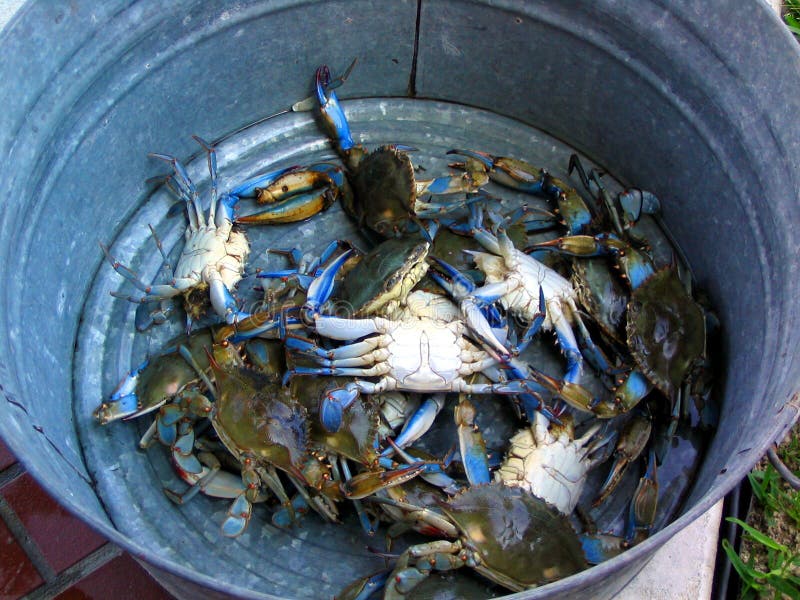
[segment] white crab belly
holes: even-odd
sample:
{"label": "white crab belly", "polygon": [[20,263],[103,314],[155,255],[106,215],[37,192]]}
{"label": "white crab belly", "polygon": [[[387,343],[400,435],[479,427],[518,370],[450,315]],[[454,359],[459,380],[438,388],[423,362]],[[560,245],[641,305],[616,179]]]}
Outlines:
{"label": "white crab belly", "polygon": [[232,232],[227,240],[219,236],[217,230],[213,228],[206,228],[195,232],[188,236],[183,250],[175,269],[175,275],[177,279],[195,279],[199,283],[210,279],[209,273],[218,273],[225,285],[230,289],[241,280],[244,262],[248,252],[249,246],[242,232]]}
{"label": "white crab belly", "polygon": [[577,504],[585,484],[588,468],[581,460],[581,450],[564,436],[550,439],[546,444],[538,445],[535,439],[531,428],[525,428],[512,437],[508,456],[497,472],[496,477],[507,485],[524,488],[534,495],[552,504],[563,514],[571,514]]}
{"label": "white crab belly", "polygon": [[[563,312],[574,304],[575,291],[571,283],[557,272],[524,253],[518,252],[516,269],[505,274],[505,280],[513,282],[512,289],[499,300],[505,309],[517,314],[530,321],[536,317],[540,310],[540,286],[544,293],[546,308],[546,316],[542,326],[546,330],[552,329],[554,325],[551,318],[551,314],[554,306],[558,308],[557,313]],[[487,276],[487,280],[491,283],[502,280],[495,276],[491,277]]]}
{"label": "white crab belly", "polygon": [[454,329],[432,319],[420,319],[410,322],[403,322],[391,333],[392,341],[388,344],[390,376],[397,381],[397,389],[403,391],[432,392],[452,390],[453,383],[459,376],[459,370],[462,364],[457,334]]}

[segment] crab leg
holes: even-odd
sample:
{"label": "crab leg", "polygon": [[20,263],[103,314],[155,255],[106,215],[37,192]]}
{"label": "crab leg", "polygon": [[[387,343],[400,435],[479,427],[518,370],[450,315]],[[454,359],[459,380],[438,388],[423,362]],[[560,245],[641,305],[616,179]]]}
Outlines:
{"label": "crab leg", "polygon": [[631,503],[625,537],[626,541],[630,544],[637,542],[639,538],[647,536],[655,520],[657,508],[658,490],[656,459],[655,452],[652,448],[649,453],[647,468],[636,489]]}
{"label": "crab leg", "polygon": [[[319,312],[321,306],[330,299],[333,292],[334,284],[337,273],[354,252],[350,249],[341,254],[334,260],[330,262],[308,287],[306,302],[303,307],[304,321],[313,322],[318,321],[320,317]],[[325,317],[325,319],[332,319],[332,317]]]}
{"label": "crab leg", "polygon": [[332,367],[348,367],[372,365],[389,357],[385,347],[391,338],[383,335],[373,336],[359,342],[348,344],[329,350],[321,348],[308,339],[293,335],[288,335],[286,341],[286,348],[291,351],[300,352],[314,357],[322,365]]}
{"label": "crab leg", "polygon": [[499,157],[483,152],[471,150],[450,150],[447,154],[457,154],[467,157],[466,162],[450,165],[457,168],[465,168],[472,171],[483,168],[491,180],[510,188],[526,193],[545,197],[556,203],[558,210],[571,234],[581,233],[587,230],[593,219],[591,208],[587,205],[575,189],[558,179],[553,177],[543,169],[539,169],[521,160],[505,157]]}
{"label": "crab leg", "polygon": [[617,486],[630,463],[640,455],[648,441],[652,430],[652,420],[643,414],[636,414],[625,426],[619,436],[614,455],[614,461],[607,477],[600,489],[597,496],[592,502],[592,506],[596,507],[604,501]]}
{"label": "crab leg", "polygon": [[[435,418],[444,406],[445,402],[445,394],[432,394],[421,403],[419,407],[409,419],[405,423],[400,433],[395,439],[393,444],[400,448],[404,448],[412,444],[429,430]],[[387,448],[382,454],[382,456],[389,456],[392,452],[393,448]]]}
{"label": "crab leg", "polygon": [[485,441],[475,421],[476,411],[474,407],[464,394],[460,394],[458,405],[455,410],[454,415],[457,426],[460,452],[467,478],[471,486],[488,483],[491,481]]}
{"label": "crab leg", "polygon": [[201,228],[206,226],[206,221],[201,207],[197,190],[181,162],[174,156],[157,153],[149,153],[148,156],[162,160],[168,163],[172,166],[175,176],[174,180],[180,197],[186,204],[187,212],[189,220],[189,227],[187,230],[187,237],[192,232],[198,231]]}
{"label": "crab leg", "polygon": [[337,150],[346,157],[351,151],[356,145],[353,140],[347,119],[335,93],[332,89],[330,71],[327,66],[323,65],[318,68],[315,75],[315,90],[322,122],[331,137],[336,140]]}

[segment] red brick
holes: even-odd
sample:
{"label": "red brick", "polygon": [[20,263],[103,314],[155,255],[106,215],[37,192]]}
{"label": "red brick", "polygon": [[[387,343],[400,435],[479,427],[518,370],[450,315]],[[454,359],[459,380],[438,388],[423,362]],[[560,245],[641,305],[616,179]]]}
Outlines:
{"label": "red brick", "polygon": [[111,598],[145,600],[172,600],[173,596],[165,590],[134,560],[127,554],[122,554],[105,565],[84,578],[61,594],[56,596],[56,600],[83,600],[93,598]]}
{"label": "red brick", "polygon": [[7,599],[13,599],[18,598],[31,591],[44,582],[22,548],[16,541],[3,520],[0,519],[0,598]]}
{"label": "red brick", "polygon": [[1,438],[0,441],[0,471],[4,470],[12,465],[17,462],[15,457],[8,448],[5,444]]}
{"label": "red brick", "polygon": [[44,491],[29,474],[25,473],[4,487],[0,492],[23,523],[30,536],[40,549],[54,571],[59,572],[72,565],[106,543],[105,539],[63,508]]}

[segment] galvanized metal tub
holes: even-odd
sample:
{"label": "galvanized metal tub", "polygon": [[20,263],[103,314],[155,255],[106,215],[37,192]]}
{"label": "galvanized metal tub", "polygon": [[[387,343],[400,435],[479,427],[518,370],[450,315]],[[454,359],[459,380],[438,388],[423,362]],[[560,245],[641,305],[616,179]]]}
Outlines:
{"label": "galvanized metal tub", "polygon": [[[358,72],[340,92],[344,98],[399,97],[455,103],[530,125],[581,151],[627,184],[647,187],[663,199],[666,222],[719,311],[724,333],[724,414],[680,516],[672,524],[618,558],[567,579],[514,597],[611,597],[665,541],[709,508],[738,482],[794,417],[799,364],[793,340],[798,324],[798,173],[800,62],[795,43],[764,3],[735,6],[721,1],[639,2],[634,10],[618,2],[295,2],[242,2],[226,5],[187,1],[167,7],[145,2],[66,3],[30,2],[3,33],[0,194],[3,200],[0,246],[0,394],[0,434],[33,475],[71,511],[150,566],[174,593],[253,597],[312,597],[330,583],[326,571],[357,569],[363,559],[307,540],[258,549],[255,535],[230,550],[161,498],[159,474],[144,468],[126,489],[113,496],[114,474],[93,471],[80,433],[95,425],[86,409],[101,399],[79,397],[85,389],[75,369],[76,344],[86,320],[112,317],[87,313],[90,287],[103,263],[96,241],[112,241],[150,195],[145,181],[155,173],[145,151],[165,149],[183,158],[196,151],[189,134],[216,139],[284,109],[309,92],[310,75],[319,63],[344,66],[359,56]],[[129,499],[131,524],[120,526],[119,506]],[[90,356],[95,349],[84,346],[76,351]],[[320,586],[308,582],[319,571]]]}

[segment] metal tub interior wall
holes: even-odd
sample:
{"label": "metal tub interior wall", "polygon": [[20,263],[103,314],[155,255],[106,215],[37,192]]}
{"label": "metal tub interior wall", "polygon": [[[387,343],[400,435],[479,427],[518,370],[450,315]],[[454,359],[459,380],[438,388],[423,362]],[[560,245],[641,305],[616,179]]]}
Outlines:
{"label": "metal tub interior wall", "polygon": [[[184,564],[149,531],[128,538],[113,528],[82,458],[76,424],[91,415],[73,413],[72,354],[87,288],[103,262],[97,241],[114,239],[116,229],[146,200],[146,179],[155,173],[145,151],[167,149],[184,158],[195,152],[190,134],[215,139],[283,109],[310,92],[312,70],[324,62],[342,70],[357,55],[360,63],[340,95],[346,97],[413,95],[487,108],[543,129],[577,148],[629,184],[649,188],[662,198],[665,220],[719,311],[725,334],[724,409],[720,426],[682,514],[673,524],[619,558],[568,579],[519,596],[610,596],[620,588],[668,538],[711,506],[745,474],[793,416],[785,406],[797,389],[799,363],[793,340],[798,327],[798,150],[799,56],[790,37],[764,3],[732,3],[716,0],[615,2],[408,1],[258,2],[216,3],[184,0],[167,5],[153,2],[31,2],[21,10],[2,36],[0,139],[0,282],[0,433],[32,474],[70,510],[155,568],[168,586],[185,591],[201,587],[244,595],[289,595],[309,582],[293,572],[292,564],[302,560],[302,546],[289,557],[286,571],[276,575],[277,563],[264,567],[269,584],[256,591],[218,582],[222,564]],[[186,527],[187,543],[207,543]]]}

